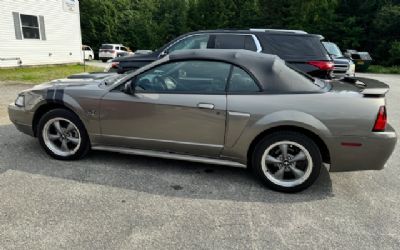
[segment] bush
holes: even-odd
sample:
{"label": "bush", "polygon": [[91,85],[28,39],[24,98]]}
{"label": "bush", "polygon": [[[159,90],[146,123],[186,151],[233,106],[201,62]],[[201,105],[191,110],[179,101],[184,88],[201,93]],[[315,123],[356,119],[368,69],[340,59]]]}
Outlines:
{"label": "bush", "polygon": [[400,66],[396,66],[386,67],[379,65],[370,65],[368,69],[367,70],[368,73],[373,73],[390,74],[400,74]]}
{"label": "bush", "polygon": [[390,60],[389,60],[391,65],[400,65],[400,42],[396,41],[395,41],[391,43],[390,51],[389,49]]}

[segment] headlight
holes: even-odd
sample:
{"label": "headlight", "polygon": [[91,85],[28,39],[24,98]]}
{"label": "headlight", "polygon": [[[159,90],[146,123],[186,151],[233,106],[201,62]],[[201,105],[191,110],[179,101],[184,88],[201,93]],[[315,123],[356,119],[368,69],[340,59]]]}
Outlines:
{"label": "headlight", "polygon": [[15,105],[19,107],[24,107],[25,105],[25,99],[24,95],[19,95],[15,101]]}

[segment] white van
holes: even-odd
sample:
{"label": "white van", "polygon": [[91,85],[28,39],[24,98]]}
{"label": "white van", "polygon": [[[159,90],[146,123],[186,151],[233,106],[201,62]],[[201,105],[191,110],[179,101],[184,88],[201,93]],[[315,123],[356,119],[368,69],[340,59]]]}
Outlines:
{"label": "white van", "polygon": [[84,60],[88,60],[89,61],[94,59],[94,53],[92,49],[90,49],[92,48],[86,45],[82,45],[82,54],[84,58]]}

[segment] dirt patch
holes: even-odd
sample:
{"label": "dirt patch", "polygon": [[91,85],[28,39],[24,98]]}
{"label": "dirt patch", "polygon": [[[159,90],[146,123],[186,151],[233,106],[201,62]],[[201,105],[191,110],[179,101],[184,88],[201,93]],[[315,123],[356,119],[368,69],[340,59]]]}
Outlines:
{"label": "dirt patch", "polygon": [[26,89],[30,88],[32,85],[28,85],[22,84],[24,85],[18,84],[19,85],[13,84],[9,84],[1,82],[0,83],[0,124],[9,124],[10,122],[9,118],[8,117],[8,113],[7,109],[9,104],[13,102],[16,98],[19,92]]}

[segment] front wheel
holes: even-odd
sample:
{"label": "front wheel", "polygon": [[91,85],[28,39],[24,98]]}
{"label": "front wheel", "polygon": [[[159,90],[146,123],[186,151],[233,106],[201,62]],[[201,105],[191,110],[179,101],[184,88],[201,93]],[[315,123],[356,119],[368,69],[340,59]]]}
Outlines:
{"label": "front wheel", "polygon": [[69,110],[61,109],[54,109],[43,115],[39,122],[37,134],[41,145],[49,155],[56,159],[63,160],[71,160],[78,159],[86,155],[90,149],[90,145],[89,138],[83,124],[77,116]]}
{"label": "front wheel", "polygon": [[258,143],[253,154],[252,161],[252,168],[254,172],[262,181],[265,185],[274,190],[284,192],[298,192],[303,190],[313,184],[319,175],[322,163],[322,158],[318,147],[314,141],[308,137],[300,133],[291,131],[280,131],[267,136]]}

